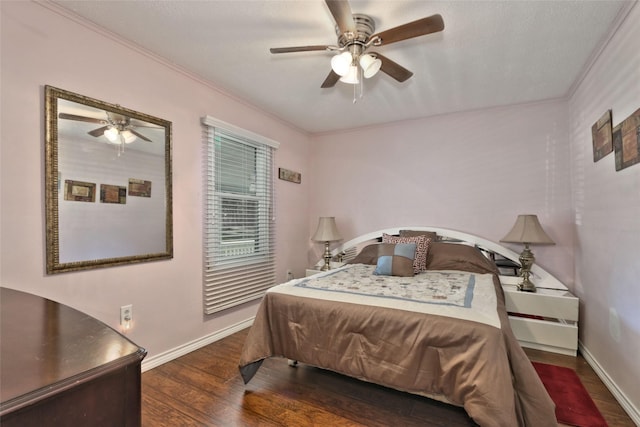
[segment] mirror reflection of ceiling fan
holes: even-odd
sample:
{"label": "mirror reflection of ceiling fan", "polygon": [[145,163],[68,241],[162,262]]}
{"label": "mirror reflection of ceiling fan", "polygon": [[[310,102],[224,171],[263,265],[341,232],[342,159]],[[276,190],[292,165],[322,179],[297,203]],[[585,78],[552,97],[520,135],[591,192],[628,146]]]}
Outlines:
{"label": "mirror reflection of ceiling fan", "polygon": [[363,14],[352,14],[348,0],[324,0],[336,22],[337,45],[319,45],[277,48],[270,48],[272,54],[311,51],[327,51],[338,52],[331,60],[331,71],[320,87],[325,88],[331,88],[339,81],[351,84],[359,84],[363,78],[369,78],[373,76],[380,70],[399,82],[403,82],[411,77],[413,73],[395,62],[380,54],[369,49],[441,31],[445,28],[442,17],[438,14],[427,17],[374,34],[375,28],[375,21],[370,17]]}
{"label": "mirror reflection of ceiling fan", "polygon": [[89,135],[96,137],[105,136],[111,142],[115,144],[128,144],[133,142],[138,138],[148,142],[152,142],[152,140],[143,135],[134,129],[136,127],[141,127],[141,125],[135,125],[131,122],[131,118],[115,113],[106,112],[107,119],[95,118],[66,113],[59,113],[59,118],[78,121],[98,124],[102,126],[88,132]]}

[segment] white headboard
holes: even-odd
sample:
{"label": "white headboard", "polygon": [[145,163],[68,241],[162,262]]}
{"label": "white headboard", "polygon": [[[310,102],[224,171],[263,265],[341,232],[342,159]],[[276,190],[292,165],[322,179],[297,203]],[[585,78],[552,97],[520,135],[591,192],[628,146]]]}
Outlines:
{"label": "white headboard", "polygon": [[[399,234],[400,230],[414,230],[435,232],[441,241],[450,241],[463,243],[475,246],[485,252],[499,255],[520,265],[519,258],[519,254],[497,243],[472,234],[444,228],[419,226],[403,226],[380,230],[364,234],[345,242],[332,250],[332,256],[336,257],[344,252],[346,260],[352,259],[366,242],[373,243],[385,233],[393,235]],[[531,270],[532,278],[537,288],[560,289],[567,290],[566,286],[556,278],[538,265],[535,262]],[[513,284],[517,284],[517,278],[512,278]],[[317,264],[322,265],[323,261]]]}

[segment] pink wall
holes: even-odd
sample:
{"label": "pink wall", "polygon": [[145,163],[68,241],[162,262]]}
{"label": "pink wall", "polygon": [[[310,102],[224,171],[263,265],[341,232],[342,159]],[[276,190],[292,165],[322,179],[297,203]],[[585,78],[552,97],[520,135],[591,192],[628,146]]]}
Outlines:
{"label": "pink wall", "polygon": [[[312,150],[314,183],[309,222],[314,226],[318,215],[334,215],[344,238],[349,239],[365,232],[394,226],[427,225],[454,229],[479,235],[493,241],[499,241],[510,229],[519,213],[536,213],[546,231],[556,241],[556,246],[533,248],[537,262],[571,288],[573,280],[573,232],[572,228],[566,104],[560,100],[540,103],[446,115],[341,133],[315,136]],[[316,248],[312,246],[310,258],[315,256]],[[521,248],[512,246],[519,253]]]}
{"label": "pink wall", "polygon": [[[321,248],[309,241],[319,216],[334,215],[345,239],[372,230],[400,225],[431,225],[463,230],[497,242],[506,233],[519,213],[536,213],[557,246],[534,248],[538,263],[561,280],[581,298],[581,341],[621,389],[632,406],[640,407],[640,368],[636,356],[640,349],[640,321],[636,311],[640,296],[637,246],[640,241],[640,165],[615,173],[612,154],[594,165],[591,159],[590,125],[607,109],[612,107],[615,124],[640,106],[640,27],[631,24],[640,21],[640,9],[637,5],[571,99],[453,114],[352,131],[310,137],[229,95],[136,49],[57,12],[54,7],[28,2],[1,2],[1,154],[0,284],[58,300],[88,313],[117,328],[120,305],[133,304],[136,323],[129,336],[150,351],[150,357],[243,321],[255,313],[255,304],[205,319],[201,313],[202,136],[199,118],[207,114],[281,142],[275,165],[302,172],[302,185],[276,180],[278,257],[278,279],[284,279],[287,268],[299,276],[320,257]],[[173,121],[174,260],[50,276],[44,275],[43,85],[52,85]]]}
{"label": "pink wall", "polygon": [[[203,147],[200,117],[210,115],[280,142],[275,165],[303,172],[303,183],[299,185],[276,181],[277,201],[278,279],[284,280],[286,268],[292,268],[297,275],[302,275],[306,264],[307,230],[309,137],[262,112],[117,40],[69,18],[53,9],[33,2],[0,2],[1,11],[2,109],[1,144],[1,240],[0,283],[4,286],[38,294],[79,309],[118,329],[120,305],[133,304],[135,325],[129,336],[149,351],[149,357],[216,332],[249,318],[255,314],[256,303],[205,319],[202,313],[202,217]],[[174,260],[48,276],[44,272],[44,84],[54,86],[173,121],[173,166]]]}
{"label": "pink wall", "polygon": [[616,173],[613,153],[594,163],[592,146],[591,127],[606,110],[611,109],[614,127],[640,107],[640,6],[636,4],[569,101],[572,184],[574,217],[572,221],[576,236],[575,271],[575,292],[581,299],[581,340],[585,348],[620,389],[619,399],[635,407],[636,422],[640,424],[640,364],[637,357],[640,352],[640,237],[640,165],[635,165]]}

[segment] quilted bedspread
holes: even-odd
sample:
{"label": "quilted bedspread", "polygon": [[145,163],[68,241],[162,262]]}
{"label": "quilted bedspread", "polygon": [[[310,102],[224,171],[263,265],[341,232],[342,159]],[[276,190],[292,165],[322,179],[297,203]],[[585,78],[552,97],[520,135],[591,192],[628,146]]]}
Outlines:
{"label": "quilted bedspread", "polygon": [[497,313],[497,299],[493,282],[493,274],[482,274],[463,271],[426,271],[411,277],[387,276],[374,275],[375,266],[359,264],[353,264],[322,274],[296,280],[271,288],[269,292],[277,292],[306,297],[385,307],[418,312],[445,315],[456,318],[476,321],[500,328],[500,322]]}
{"label": "quilted bedspread", "polygon": [[419,274],[412,278],[371,275],[373,266],[355,264],[307,278],[294,280],[270,289],[261,304],[241,355],[240,370],[246,383],[254,376],[265,358],[278,356],[298,361],[399,390],[431,397],[464,407],[468,414],[481,426],[534,426],[547,427],[556,425],[554,405],[509,327],[502,291],[496,275],[473,272],[451,271],[433,271]]}

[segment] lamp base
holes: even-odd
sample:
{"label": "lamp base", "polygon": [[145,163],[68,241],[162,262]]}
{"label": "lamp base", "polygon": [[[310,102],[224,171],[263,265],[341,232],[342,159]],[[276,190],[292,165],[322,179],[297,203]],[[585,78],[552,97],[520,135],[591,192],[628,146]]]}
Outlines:
{"label": "lamp base", "polygon": [[536,288],[534,284],[530,282],[528,278],[519,284],[517,286],[518,291],[535,293],[536,292]]}
{"label": "lamp base", "polygon": [[529,279],[530,274],[530,270],[535,260],[535,258],[529,247],[529,243],[525,243],[525,247],[520,255],[519,259],[521,266],[521,272],[522,282],[518,284],[517,290],[525,292],[536,292],[536,287]]}
{"label": "lamp base", "polygon": [[323,258],[324,258],[325,262],[321,269],[321,271],[327,271],[331,269],[330,263],[332,256],[331,258],[330,246],[330,242],[326,240],[325,245],[325,250]]}

